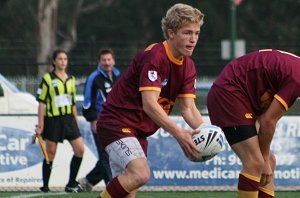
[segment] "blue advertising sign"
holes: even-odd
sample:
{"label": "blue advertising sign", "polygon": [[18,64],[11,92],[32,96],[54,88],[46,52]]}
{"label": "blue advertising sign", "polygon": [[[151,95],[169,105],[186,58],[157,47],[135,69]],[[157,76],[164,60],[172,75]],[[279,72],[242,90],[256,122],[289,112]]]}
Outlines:
{"label": "blue advertising sign", "polygon": [[[146,186],[229,186],[236,187],[239,174],[241,167],[241,163],[238,157],[233,152],[227,142],[222,152],[212,159],[205,162],[192,162],[187,159],[177,142],[171,135],[160,128],[153,136],[149,138],[148,159],[151,169],[151,179]],[[277,159],[277,164],[275,174],[275,185],[283,187],[300,186],[300,170],[299,166],[300,134],[299,117],[295,116],[286,116],[281,119],[277,125],[271,148]],[[182,127],[187,129],[189,128],[185,122],[180,117],[173,117],[172,119]]]}
{"label": "blue advertising sign", "polygon": [[[28,186],[33,187],[40,187],[42,184],[42,164],[44,157],[37,141],[32,144],[32,140],[36,122],[37,124],[37,116],[6,116],[2,115],[0,118],[0,183],[1,188],[10,187],[17,187],[18,190],[26,189]],[[72,149],[69,143],[66,141],[62,144],[58,144],[58,151],[55,158],[50,183],[50,187],[64,187],[69,177],[69,166],[73,153]],[[80,117],[80,128],[85,144],[85,150],[84,159],[78,176],[82,177],[93,168],[98,157],[97,152],[92,133],[90,130],[90,124]]]}
{"label": "blue advertising sign", "polygon": [[[148,138],[149,143],[148,154],[148,159],[151,171],[151,178],[145,187],[197,187],[197,189],[208,187],[207,186],[236,188],[238,175],[241,169],[241,163],[239,159],[233,152],[230,147],[226,142],[222,152],[209,161],[203,162],[192,162],[187,159],[177,142],[170,134],[162,129],[159,129],[155,134]],[[1,174],[0,183],[2,187],[19,186],[17,187],[40,186],[42,182],[41,173],[41,168],[43,157],[38,144],[31,144],[32,136],[34,133],[34,126],[37,121],[37,117],[15,116],[2,116],[0,120],[0,172]],[[300,189],[300,166],[299,162],[300,144],[300,122],[298,116],[284,116],[277,124],[275,133],[271,148],[276,157],[277,163],[275,173],[275,185],[281,189]],[[51,186],[64,186],[67,181],[69,165],[73,153],[70,145],[66,142],[59,147],[63,152],[58,151],[55,160],[55,165],[53,169],[52,181]],[[95,165],[97,158],[97,151],[90,128],[90,124],[80,117],[80,129],[86,148],[85,154],[81,168],[78,176],[81,177],[90,171]],[[188,126],[181,117],[171,117],[172,120],[185,129],[189,129]],[[209,124],[209,118],[204,116],[205,121]]]}

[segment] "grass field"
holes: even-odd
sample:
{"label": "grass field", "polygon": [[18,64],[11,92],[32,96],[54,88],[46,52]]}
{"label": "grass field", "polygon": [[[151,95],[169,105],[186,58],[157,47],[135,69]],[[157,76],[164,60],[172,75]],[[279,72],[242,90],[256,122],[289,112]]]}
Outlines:
{"label": "grass field", "polygon": [[[181,197],[188,198],[232,198],[236,197],[236,192],[205,192],[201,191],[203,192],[138,192],[136,197],[139,198],[183,198]],[[95,198],[98,196],[98,192],[73,194],[61,192],[46,193],[34,192],[0,192],[0,197],[3,198],[44,198],[42,197],[49,198]],[[299,198],[300,196],[300,192],[277,192],[276,194],[276,198]]]}

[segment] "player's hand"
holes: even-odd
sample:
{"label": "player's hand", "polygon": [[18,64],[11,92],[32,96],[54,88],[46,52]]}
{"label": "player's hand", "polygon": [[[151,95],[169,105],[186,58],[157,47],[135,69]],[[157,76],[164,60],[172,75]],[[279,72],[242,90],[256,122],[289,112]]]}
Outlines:
{"label": "player's hand", "polygon": [[269,160],[266,160],[264,166],[263,171],[261,175],[260,185],[263,186],[264,186],[270,183],[273,179],[273,171],[270,165]]}
{"label": "player's hand", "polygon": [[192,131],[185,130],[179,135],[181,136],[176,137],[176,138],[182,149],[184,153],[191,161],[195,161],[197,159],[199,152],[200,154],[200,149],[195,145],[192,139],[192,136],[200,132],[200,130],[198,129],[194,130],[190,130]]}
{"label": "player's hand", "polygon": [[41,135],[43,131],[43,127],[39,125],[35,125],[35,131],[37,135]]}

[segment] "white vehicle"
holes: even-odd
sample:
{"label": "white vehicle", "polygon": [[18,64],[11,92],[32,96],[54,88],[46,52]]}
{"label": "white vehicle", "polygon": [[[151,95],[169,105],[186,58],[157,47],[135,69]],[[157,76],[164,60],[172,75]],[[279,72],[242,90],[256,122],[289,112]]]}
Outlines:
{"label": "white vehicle", "polygon": [[37,114],[38,104],[38,103],[33,95],[29,93],[23,92],[20,91],[14,84],[7,80],[4,76],[0,74],[0,114]]}

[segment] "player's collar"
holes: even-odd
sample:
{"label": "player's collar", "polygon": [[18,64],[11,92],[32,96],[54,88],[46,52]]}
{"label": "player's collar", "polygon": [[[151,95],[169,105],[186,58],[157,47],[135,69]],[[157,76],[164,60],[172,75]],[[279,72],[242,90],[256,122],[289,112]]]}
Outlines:
{"label": "player's collar", "polygon": [[168,41],[164,41],[163,44],[166,51],[166,53],[169,59],[174,63],[178,65],[182,65],[183,63],[183,56],[182,56],[178,59],[174,57],[171,51],[167,42]]}

